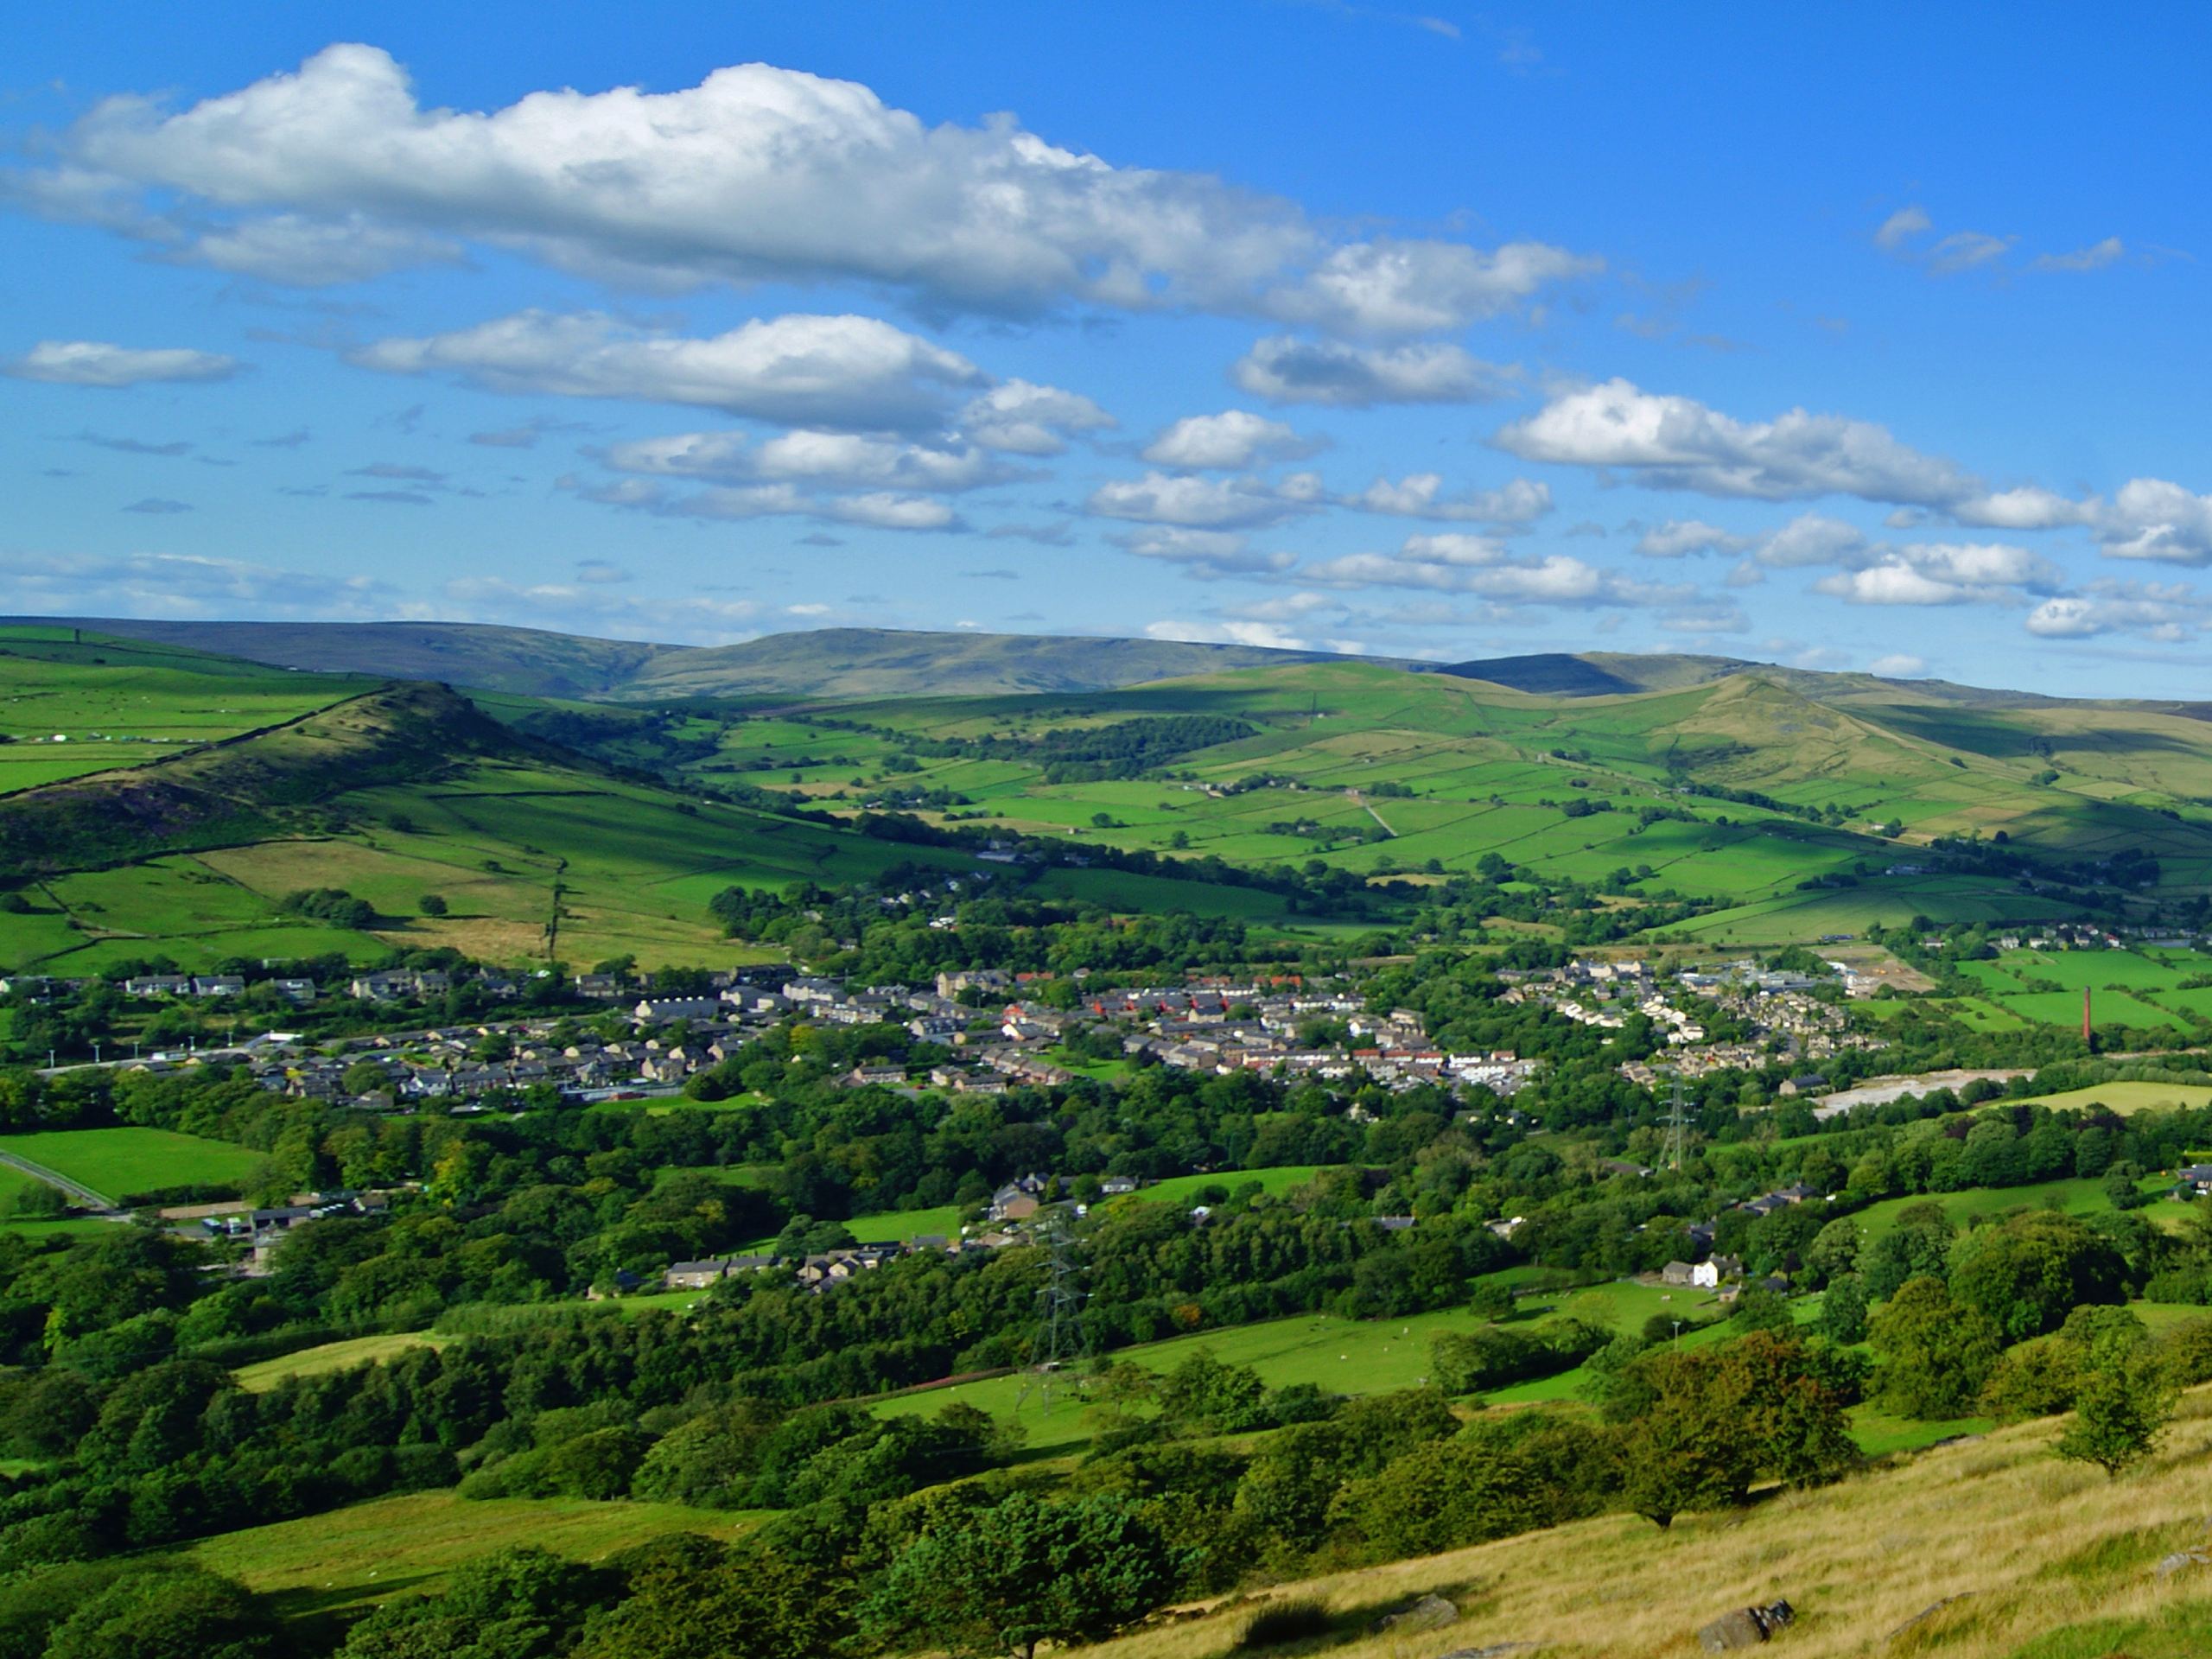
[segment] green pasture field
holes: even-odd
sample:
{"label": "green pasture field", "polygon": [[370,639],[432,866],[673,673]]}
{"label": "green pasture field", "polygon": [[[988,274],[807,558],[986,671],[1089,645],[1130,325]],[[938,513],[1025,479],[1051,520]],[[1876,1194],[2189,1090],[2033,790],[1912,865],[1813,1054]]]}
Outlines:
{"label": "green pasture field", "polygon": [[2057,1093],[2034,1096],[2018,1103],[2007,1101],[2005,1104],[2038,1104],[2056,1109],[2083,1109],[2100,1105],[2122,1116],[2144,1110],[2185,1109],[2200,1109],[2212,1103],[2212,1087],[2143,1082],[2114,1082]]}
{"label": "green pasture field", "polygon": [[2177,988],[2185,978],[2212,970],[2212,959],[2190,953],[2164,952],[2155,956],[2126,950],[2018,950],[2004,952],[1995,960],[1959,963],[1961,971],[1986,981],[1998,991],[2024,990],[2026,979],[2041,978],[2056,982],[2063,988],[2078,994],[2082,988],[2162,991]]}
{"label": "green pasture field", "polygon": [[1281,1197],[1297,1186],[1309,1183],[1328,1166],[1287,1166],[1264,1168],[1171,1177],[1139,1188],[1137,1192],[1102,1201],[1092,1212],[1103,1216],[1121,1206],[1145,1203],[1196,1204],[1198,1194],[1210,1186],[1222,1186],[1232,1192],[1255,1182],[1268,1197]]}
{"label": "green pasture field", "polygon": [[[2092,992],[2093,1027],[2124,1027],[2138,1028],[2164,1027],[2178,1031],[2190,1030],[2189,1022],[2183,1017],[2119,989]],[[2082,998],[2079,990],[2051,993],[2027,993],[2001,996],[1996,1000],[2019,1017],[2037,1023],[2077,1028],[2082,1016]]]}
{"label": "green pasture field", "polygon": [[[1963,1230],[1972,1219],[2000,1217],[2018,1210],[2057,1207],[2069,1214],[2082,1217],[2110,1213],[2113,1208],[2101,1178],[2080,1178],[2033,1185],[2008,1188],[1974,1188],[1955,1192],[1925,1194],[1880,1201],[1853,1213],[1867,1243],[1895,1230],[1897,1215],[1910,1204],[1932,1201],[1940,1205],[1955,1226]],[[2137,1212],[2161,1225],[2180,1220],[2189,1207],[2160,1198]],[[2170,1183],[2163,1178],[2151,1177],[2139,1185],[2145,1193],[2162,1193]]]}
{"label": "green pasture field", "polygon": [[[921,1236],[956,1239],[961,1233],[963,1207],[955,1204],[925,1209],[883,1212],[853,1217],[843,1224],[860,1244],[903,1243]],[[766,1253],[776,1242],[773,1235],[736,1248],[731,1254]],[[699,1291],[667,1294],[694,1300],[705,1294]],[[622,1299],[622,1306],[630,1306],[645,1299],[631,1297]],[[731,1176],[734,1184],[756,1185],[760,1183]],[[676,1305],[689,1306],[689,1300]]]}
{"label": "green pasture field", "polygon": [[1994,1425],[1993,1419],[1972,1418],[1932,1421],[1889,1416],[1863,1404],[1848,1411],[1853,1435],[1864,1456],[1876,1458],[1920,1450],[1940,1441],[1961,1436],[1986,1433]]}
{"label": "green pasture field", "polygon": [[132,1193],[194,1185],[234,1186],[252,1179],[266,1161],[265,1154],[229,1143],[157,1128],[130,1127],[51,1131],[0,1135],[0,1150],[44,1166],[113,1200]]}
{"label": "green pasture field", "polygon": [[[1440,1333],[1471,1332],[1480,1322],[1465,1310],[1447,1310],[1391,1319],[1357,1322],[1320,1314],[1200,1332],[1116,1351],[1114,1359],[1166,1373],[1202,1349],[1225,1363],[1251,1364],[1272,1389],[1308,1382],[1333,1393],[1363,1394],[1421,1386],[1429,1374],[1429,1341]],[[885,1415],[929,1415],[956,1399],[1024,1426],[1031,1452],[1073,1447],[1090,1438],[1086,1403],[1077,1397],[1071,1376],[1057,1384],[1049,1408],[1034,1395],[1017,1410],[1027,1377],[1011,1375],[906,1394],[877,1402],[874,1409]],[[1708,1294],[1616,1281],[1542,1299],[1523,1299],[1522,1319],[1535,1319],[1535,1306],[1586,1318],[1625,1332],[1639,1329],[1651,1314],[1679,1307],[1710,1319],[1714,1305]],[[1522,1398],[1523,1389],[1558,1389],[1528,1398],[1573,1398],[1575,1383],[1549,1379],[1484,1396],[1501,1404]]]}
{"label": "green pasture field", "polygon": [[1281,895],[1263,889],[1240,887],[1109,869],[1055,868],[1041,873],[1035,885],[1038,890],[1100,905],[1120,912],[1160,914],[1173,911],[1296,927],[1304,920],[1286,908]]}
{"label": "green pasture field", "polygon": [[1900,927],[1921,913],[1946,920],[2000,922],[2036,919],[2058,919],[2077,913],[2076,908],[2020,893],[2014,885],[1993,878],[1968,875],[1866,877],[1857,887],[1816,889],[1764,899],[1691,918],[1670,930],[1705,943],[1736,944],[1784,944],[1836,933],[1863,934],[1871,924]]}
{"label": "green pasture field", "polygon": [[1959,1019],[1974,1031],[1983,1033],[2018,1031],[2026,1029],[2029,1022],[2011,1010],[1983,998],[1966,998],[1936,1001],[1934,1005]]}
{"label": "green pasture field", "polygon": [[513,1546],[535,1545],[579,1560],[597,1560],[658,1536],[683,1531],[728,1539],[759,1522],[758,1514],[697,1510],[676,1504],[574,1499],[463,1499],[450,1491],[380,1498],[338,1511],[228,1533],[198,1542],[179,1553],[187,1559],[277,1598],[278,1611],[288,1617],[365,1611],[399,1594],[435,1592],[452,1571],[474,1559]]}
{"label": "green pasture field", "polygon": [[371,1362],[382,1362],[420,1346],[438,1347],[453,1339],[426,1332],[375,1335],[342,1339],[238,1368],[232,1373],[240,1385],[250,1392],[266,1392],[293,1377],[321,1376]]}

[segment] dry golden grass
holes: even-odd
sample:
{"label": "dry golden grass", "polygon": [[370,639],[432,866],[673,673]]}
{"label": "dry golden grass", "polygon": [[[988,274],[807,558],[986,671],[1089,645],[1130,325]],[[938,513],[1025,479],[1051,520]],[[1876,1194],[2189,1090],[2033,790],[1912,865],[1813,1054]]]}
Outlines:
{"label": "dry golden grass", "polygon": [[[1341,1616],[1343,1634],[1265,1650],[1288,1659],[1421,1659],[1507,1642],[1537,1643],[1550,1659],[1700,1654],[1696,1629],[1732,1608],[1788,1599],[1798,1621],[1771,1644],[1778,1659],[1932,1653],[1951,1659],[2097,1659],[2097,1656],[2212,1654],[2212,1567],[2158,1579],[2154,1564],[2169,1552],[2212,1543],[2212,1389],[2190,1395],[2158,1457],[2119,1481],[2051,1455],[2058,1422],[2024,1424],[1821,1491],[1780,1495],[1739,1513],[1681,1517],[1669,1533],[1620,1514],[1432,1558],[1346,1573],[1277,1592],[1319,1598]],[[1154,1627],[1091,1650],[1100,1659],[1219,1659],[1238,1652],[1236,1638],[1254,1605],[1249,1600]],[[1458,1624],[1410,1637],[1367,1636],[1370,1618],[1433,1591],[1452,1597],[1463,1611]],[[1960,1598],[1892,1642],[1891,1634],[1946,1598]],[[2037,1639],[2082,1624],[2080,1638]],[[2158,1626],[2134,1641],[2136,1621]]]}

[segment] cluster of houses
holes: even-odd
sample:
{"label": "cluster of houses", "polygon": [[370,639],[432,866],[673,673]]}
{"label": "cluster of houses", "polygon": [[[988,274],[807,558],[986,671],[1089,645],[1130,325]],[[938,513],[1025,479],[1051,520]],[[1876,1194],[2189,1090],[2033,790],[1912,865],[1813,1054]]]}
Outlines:
{"label": "cluster of houses", "polygon": [[[442,996],[458,984],[470,986],[493,1000],[510,1001],[519,996],[522,987],[516,979],[487,968],[457,976],[442,970],[403,969],[362,973],[327,987],[308,977],[276,974],[264,982],[293,1005],[304,1007],[334,991],[362,1002],[388,1003]],[[244,975],[191,975],[181,974],[136,974],[111,982],[126,997],[139,1001],[215,1001],[244,996],[251,983]],[[29,975],[0,976],[0,995],[14,995],[29,1001],[45,1001],[76,993],[94,982],[88,979]],[[282,963],[272,959],[261,964],[265,970],[281,968]]]}
{"label": "cluster of houses", "polygon": [[[1193,1071],[1372,1082],[1389,1089],[1479,1084],[1506,1096],[1526,1084],[1536,1064],[1504,1052],[1447,1052],[1429,1040],[1416,1014],[1371,1014],[1347,986],[1225,980],[1080,994],[1073,1007],[1049,1005],[1035,997],[1042,978],[986,970],[943,974],[931,987],[849,986],[837,980],[757,969],[713,974],[697,994],[639,995],[633,983],[613,986],[601,1000],[628,1020],[629,1034],[613,1038],[577,1030],[552,1015],[376,1033],[324,1046],[274,1032],[223,1054],[244,1062],[267,1088],[292,1096],[467,1112],[485,1098],[549,1085],[570,1099],[593,1100],[626,1092],[670,1093],[788,1017],[821,1025],[895,1025],[944,1053],[912,1065],[866,1064],[847,1075],[849,1085],[981,1095],[1071,1084],[1077,1074],[1054,1056],[1077,1031],[1105,1029],[1125,1053]],[[409,970],[358,976],[353,994],[378,1001],[435,994],[446,976]],[[1317,1046],[1299,1039],[1316,1020],[1348,1033],[1345,1040]],[[192,1062],[193,1056],[158,1056],[130,1063],[157,1070]],[[364,1090],[358,1069],[365,1060],[383,1070],[382,1083]]]}
{"label": "cluster of houses", "polygon": [[[1620,1073],[1643,1087],[1660,1086],[1671,1075],[1691,1078],[1725,1070],[1761,1070],[1778,1057],[1789,1062],[1823,1058],[1847,1049],[1883,1047],[1883,1039],[1849,1031],[1845,1010],[1812,994],[1824,981],[1809,976],[1766,969],[1750,960],[1679,970],[1669,983],[1647,961],[1579,959],[1558,969],[1500,971],[1505,1003],[1539,1007],[1569,1020],[1616,1031],[1639,1014],[1662,1028],[1668,1046],[1664,1058],[1624,1062]],[[1694,997],[1739,1021],[1751,1033],[1746,1039],[1711,1039],[1699,1013],[1679,1006],[1676,996]]]}

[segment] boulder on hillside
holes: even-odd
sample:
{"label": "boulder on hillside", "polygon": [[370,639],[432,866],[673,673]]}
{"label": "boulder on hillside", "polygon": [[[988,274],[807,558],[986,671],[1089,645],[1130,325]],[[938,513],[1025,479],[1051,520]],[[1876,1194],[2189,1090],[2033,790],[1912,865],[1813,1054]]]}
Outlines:
{"label": "boulder on hillside", "polygon": [[1759,1645],[1770,1640],[1774,1632],[1791,1624],[1795,1611],[1785,1599],[1765,1605],[1735,1609],[1700,1629],[1697,1637],[1707,1653],[1719,1653]]}
{"label": "boulder on hillside", "polygon": [[1370,1627],[1371,1633],[1403,1635],[1439,1629],[1459,1620],[1459,1610],[1451,1599],[1432,1593],[1422,1597],[1408,1607],[1376,1619]]}

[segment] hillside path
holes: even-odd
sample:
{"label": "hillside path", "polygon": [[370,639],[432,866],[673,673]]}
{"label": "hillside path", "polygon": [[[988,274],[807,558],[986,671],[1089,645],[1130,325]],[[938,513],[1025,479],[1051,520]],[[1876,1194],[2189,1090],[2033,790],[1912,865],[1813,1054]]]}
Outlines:
{"label": "hillside path", "polygon": [[1351,800],[1367,812],[1390,838],[1396,838],[1397,833],[1382,817],[1378,810],[1364,799],[1360,791],[1354,789],[1348,791]]}

